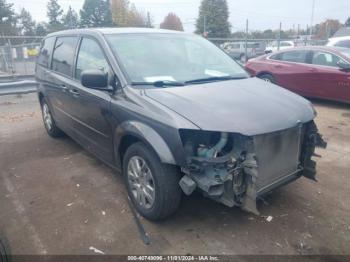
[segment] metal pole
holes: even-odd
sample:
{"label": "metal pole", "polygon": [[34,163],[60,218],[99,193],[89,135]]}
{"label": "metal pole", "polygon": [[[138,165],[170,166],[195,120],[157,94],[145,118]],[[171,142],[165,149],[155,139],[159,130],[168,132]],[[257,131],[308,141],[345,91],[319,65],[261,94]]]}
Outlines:
{"label": "metal pole", "polygon": [[280,22],[279,30],[278,37],[277,50],[279,51],[280,50],[280,46],[281,36],[282,23]]}
{"label": "metal pole", "polygon": [[312,37],[313,31],[313,24],[314,18],[315,4],[315,0],[312,0],[312,10],[311,17],[310,32],[310,37]]}
{"label": "metal pole", "polygon": [[207,35],[206,34],[206,16],[204,13],[204,19],[203,32],[203,36]]}
{"label": "metal pole", "polygon": [[247,47],[248,43],[248,32],[249,22],[247,18],[246,23],[246,27],[245,42],[245,60],[244,62],[246,63],[248,59],[247,60],[248,56],[248,51]]}
{"label": "metal pole", "polygon": [[150,12],[147,12],[147,21],[148,25],[147,25],[150,29],[152,27],[151,24]]}
{"label": "metal pole", "polygon": [[9,38],[8,41],[10,53],[11,68],[11,72],[13,76],[15,72],[15,65],[13,55],[13,53],[11,41]]}

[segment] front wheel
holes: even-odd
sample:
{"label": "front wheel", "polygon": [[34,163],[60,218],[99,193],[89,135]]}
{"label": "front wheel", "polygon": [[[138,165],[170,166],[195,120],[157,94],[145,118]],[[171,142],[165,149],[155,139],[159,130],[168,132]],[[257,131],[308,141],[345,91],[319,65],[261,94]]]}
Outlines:
{"label": "front wheel", "polygon": [[135,143],[128,148],[123,159],[123,172],[125,183],[127,187],[128,194],[135,208],[141,215],[150,220],[158,220],[163,219],[175,212],[178,208],[180,203],[182,193],[179,184],[179,174],[177,169],[173,166],[162,164],[156,154],[142,143]]}

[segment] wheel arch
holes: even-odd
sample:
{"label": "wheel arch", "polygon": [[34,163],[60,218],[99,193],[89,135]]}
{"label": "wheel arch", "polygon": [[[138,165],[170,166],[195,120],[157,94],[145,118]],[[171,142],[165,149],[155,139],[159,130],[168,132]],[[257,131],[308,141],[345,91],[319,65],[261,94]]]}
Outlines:
{"label": "wheel arch", "polygon": [[119,125],[115,131],[114,138],[114,143],[115,161],[118,167],[122,167],[123,157],[128,147],[134,143],[141,142],[154,151],[162,163],[176,165],[175,159],[170,149],[162,137],[151,127],[143,123],[135,121],[127,121]]}
{"label": "wheel arch", "polygon": [[38,93],[38,98],[41,105],[44,98],[44,94],[40,91]]}
{"label": "wheel arch", "polygon": [[256,75],[257,78],[258,76],[258,78],[262,76],[263,75],[270,75],[274,77],[274,76],[271,72],[267,71],[260,71],[262,72],[258,72]]}

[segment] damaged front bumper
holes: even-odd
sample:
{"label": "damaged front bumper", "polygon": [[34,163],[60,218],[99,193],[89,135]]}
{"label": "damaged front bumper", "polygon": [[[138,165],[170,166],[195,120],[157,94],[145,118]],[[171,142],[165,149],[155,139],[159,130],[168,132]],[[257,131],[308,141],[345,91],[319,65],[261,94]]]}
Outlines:
{"label": "damaged front bumper", "polygon": [[312,122],[286,130],[269,134],[255,136],[255,137],[236,136],[234,144],[231,152],[223,156],[216,156],[209,158],[204,154],[204,156],[189,156],[187,159],[187,166],[182,168],[184,175],[180,181],[180,185],[185,194],[190,195],[194,190],[198,189],[206,196],[229,207],[238,206],[244,210],[255,214],[259,214],[256,204],[258,198],[278,187],[285,185],[303,176],[316,181],[316,162],[311,159],[315,154],[315,147],[321,147],[325,148],[327,145],[318,132],[316,125]]}

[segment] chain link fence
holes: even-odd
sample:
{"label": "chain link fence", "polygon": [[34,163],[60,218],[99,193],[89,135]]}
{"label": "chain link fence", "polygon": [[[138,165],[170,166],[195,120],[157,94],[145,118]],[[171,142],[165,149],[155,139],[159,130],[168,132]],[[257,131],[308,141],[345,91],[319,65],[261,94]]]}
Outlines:
{"label": "chain link fence", "polygon": [[231,57],[240,61],[243,63],[250,59],[269,53],[274,52],[288,48],[298,47],[303,46],[323,46],[327,44],[327,40],[319,40],[302,38],[294,39],[255,39],[243,38],[239,39],[235,38],[208,38],[208,40],[215,44],[229,54]]}
{"label": "chain link fence", "polygon": [[16,76],[30,76],[34,75],[35,71],[35,62],[38,55],[41,41],[43,37],[36,37],[14,36],[0,36],[0,76],[4,78],[4,77],[9,76],[15,77]]}

